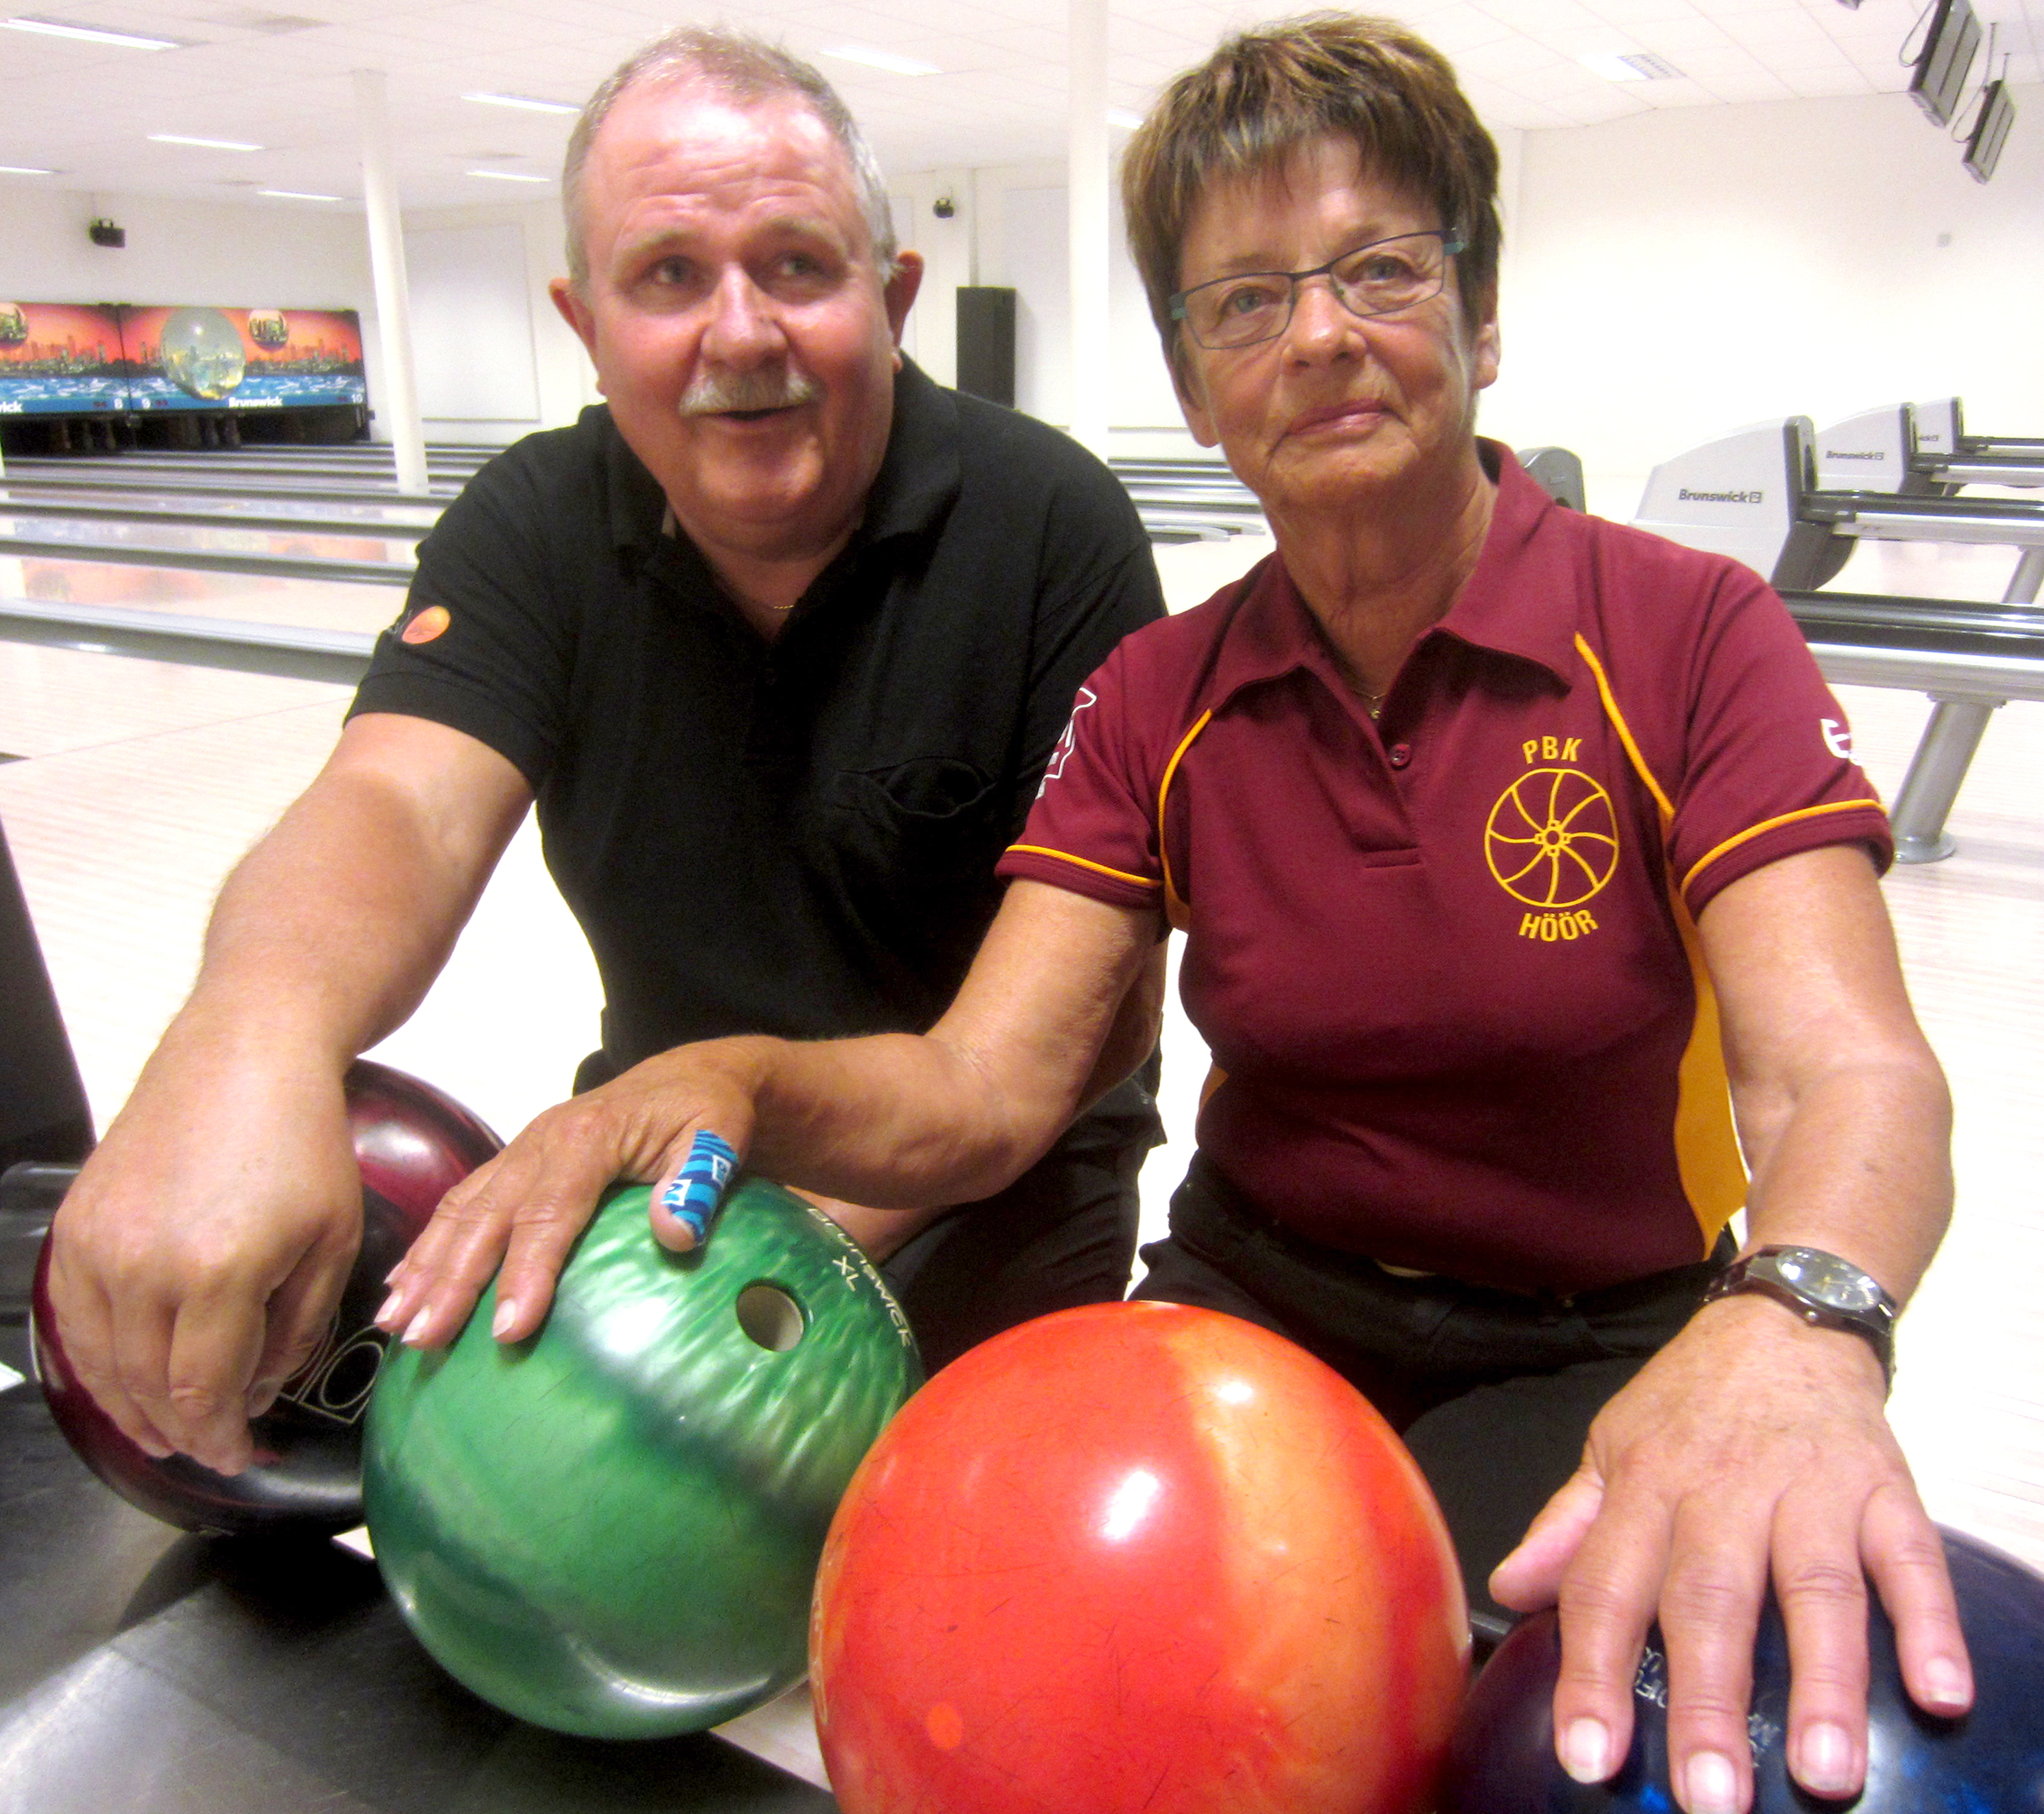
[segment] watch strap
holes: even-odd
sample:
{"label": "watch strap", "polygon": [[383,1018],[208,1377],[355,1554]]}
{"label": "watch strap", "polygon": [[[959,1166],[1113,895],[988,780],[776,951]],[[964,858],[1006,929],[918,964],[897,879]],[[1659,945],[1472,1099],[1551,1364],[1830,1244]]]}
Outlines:
{"label": "watch strap", "polygon": [[[1805,1246],[1767,1246],[1739,1257],[1709,1283],[1702,1300],[1705,1305],[1733,1295],[1751,1292],[1767,1296],[1789,1308],[1812,1326],[1849,1331],[1860,1335],[1873,1348],[1882,1366],[1884,1382],[1892,1386],[1893,1368],[1893,1329],[1900,1310],[1892,1298],[1870,1275],[1839,1256]],[[1856,1277],[1871,1300],[1863,1308],[1830,1304],[1784,1275],[1777,1263],[1785,1255],[1808,1256]]]}

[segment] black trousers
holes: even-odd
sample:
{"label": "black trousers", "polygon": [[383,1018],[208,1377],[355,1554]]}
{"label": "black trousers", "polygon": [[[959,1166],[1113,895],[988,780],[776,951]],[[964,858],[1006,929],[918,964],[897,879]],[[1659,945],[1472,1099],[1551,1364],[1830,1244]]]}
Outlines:
{"label": "black trousers", "polygon": [[1149,1272],[1135,1297],[1214,1308],[1288,1336],[1348,1378],[1401,1434],[1435,1491],[1455,1544],[1474,1620],[1492,1631],[1511,1616],[1490,1599],[1486,1581],[1547,1500],[1574,1472],[1593,1417],[1699,1308],[1708,1281],[1733,1255],[1729,1234],[1709,1261],[1569,1298],[1487,1290],[1437,1277],[1402,1279],[1368,1260],[1300,1238],[1262,1215],[1224,1175],[1199,1154],[1173,1201],[1169,1238],[1142,1250]]}

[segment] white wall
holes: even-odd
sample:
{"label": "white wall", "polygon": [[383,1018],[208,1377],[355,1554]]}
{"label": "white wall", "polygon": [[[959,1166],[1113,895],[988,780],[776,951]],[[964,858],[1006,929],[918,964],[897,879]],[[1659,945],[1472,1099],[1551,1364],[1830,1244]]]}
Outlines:
{"label": "white wall", "polygon": [[[1072,416],[1069,348],[1069,232],[1063,169],[1055,162],[987,169],[976,172],[981,282],[1014,287],[1017,292],[1017,406],[1047,421],[1067,426]],[[1118,223],[1109,276],[1112,391],[1109,415],[1115,452],[1196,454],[1170,383],[1142,288]]]}
{"label": "white wall", "polygon": [[565,424],[598,396],[587,354],[552,305],[546,285],[566,270],[559,204],[551,201],[410,212],[404,222],[422,413],[428,439],[502,445],[538,428]]}
{"label": "white wall", "polygon": [[[365,235],[360,214],[307,204],[207,203],[66,191],[36,187],[29,179],[0,178],[0,289],[9,300],[105,302],[358,309],[367,320],[373,307]],[[88,242],[87,222],[107,216],[127,231],[124,248],[102,248]]]}
{"label": "white wall", "polygon": [[1646,472],[1657,461],[1745,422],[1799,413],[1824,424],[1880,403],[1958,394],[1971,429],[2044,435],[2044,87],[2018,91],[2018,118],[1995,178],[1984,187],[1964,173],[1957,147],[1903,95],[1665,110],[1595,127],[1526,133],[1516,232],[1501,305],[1503,376],[1484,402],[1485,430],[1514,444],[1557,442],[1579,452],[1592,478],[1592,507],[1628,516]]}

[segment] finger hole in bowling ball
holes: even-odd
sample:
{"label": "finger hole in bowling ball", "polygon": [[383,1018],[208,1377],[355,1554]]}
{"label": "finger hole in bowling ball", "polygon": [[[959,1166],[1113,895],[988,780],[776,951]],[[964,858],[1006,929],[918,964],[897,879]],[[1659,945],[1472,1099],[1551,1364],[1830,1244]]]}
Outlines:
{"label": "finger hole in bowling ball", "polygon": [[781,1287],[766,1281],[755,1281],[742,1290],[735,1301],[735,1314],[742,1330],[756,1345],[773,1353],[786,1353],[798,1346],[808,1328],[808,1317],[800,1302]]}

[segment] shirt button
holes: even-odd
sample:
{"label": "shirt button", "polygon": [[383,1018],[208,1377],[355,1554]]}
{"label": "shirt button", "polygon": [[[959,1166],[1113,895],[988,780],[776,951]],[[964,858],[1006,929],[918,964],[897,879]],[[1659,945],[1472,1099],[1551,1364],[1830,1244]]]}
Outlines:
{"label": "shirt button", "polygon": [[1391,746],[1387,752],[1389,762],[1395,769],[1402,769],[1408,765],[1411,758],[1411,751],[1407,743],[1401,742]]}

